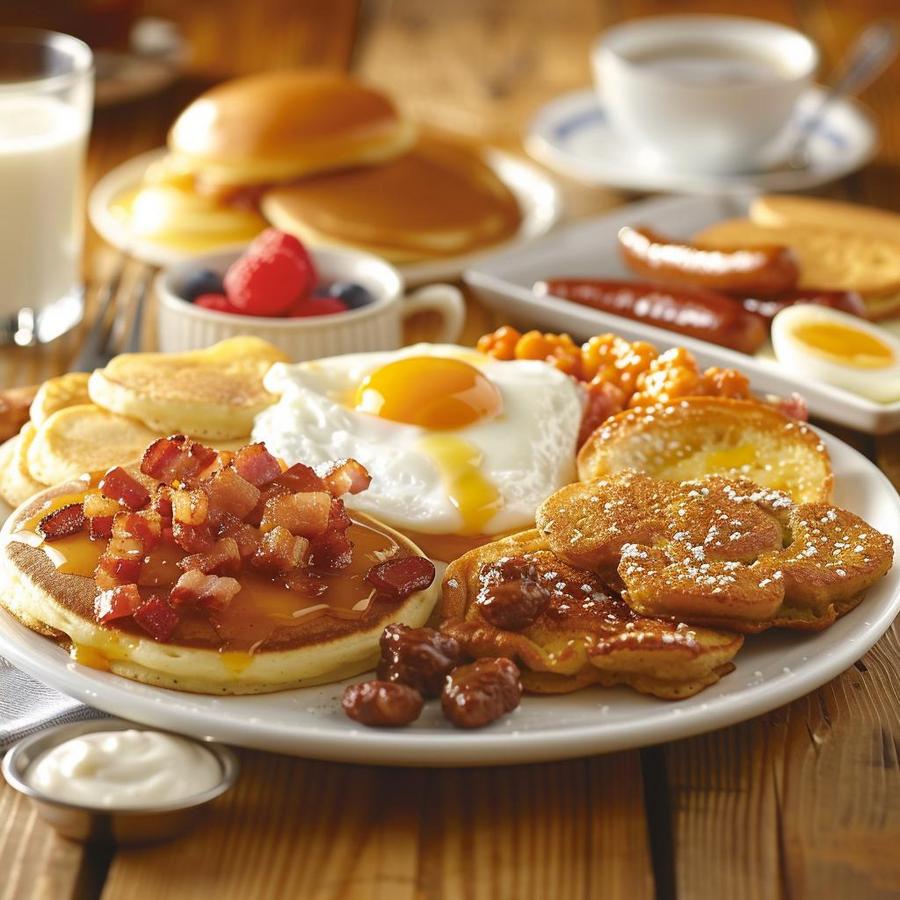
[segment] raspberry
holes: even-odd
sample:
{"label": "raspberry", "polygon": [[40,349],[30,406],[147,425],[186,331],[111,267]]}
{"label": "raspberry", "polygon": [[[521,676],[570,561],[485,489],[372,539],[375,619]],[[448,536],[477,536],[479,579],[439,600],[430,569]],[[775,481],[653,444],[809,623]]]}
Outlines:
{"label": "raspberry", "polygon": [[260,233],[253,241],[247,249],[246,254],[252,256],[263,256],[281,250],[293,256],[300,258],[307,256],[306,250],[297,237],[274,228],[269,228]]}
{"label": "raspberry", "polygon": [[338,298],[330,297],[311,297],[298,303],[288,312],[288,316],[292,318],[309,317],[325,315],[348,311],[348,305]]}
{"label": "raspberry", "polygon": [[314,263],[310,255],[300,240],[293,235],[273,228],[269,228],[262,232],[250,245],[247,251],[247,255],[254,256],[265,256],[280,251],[294,257],[308,272],[307,286],[302,293],[303,298],[313,294],[318,277]]}
{"label": "raspberry", "polygon": [[194,305],[210,310],[235,314],[239,312],[232,305],[224,294],[212,293],[198,295],[193,301]]}
{"label": "raspberry", "polygon": [[296,302],[306,296],[315,280],[314,273],[299,259],[282,250],[277,250],[261,255],[244,255],[230,266],[224,278],[225,289],[228,298],[238,311],[247,315],[276,316],[283,314]]}

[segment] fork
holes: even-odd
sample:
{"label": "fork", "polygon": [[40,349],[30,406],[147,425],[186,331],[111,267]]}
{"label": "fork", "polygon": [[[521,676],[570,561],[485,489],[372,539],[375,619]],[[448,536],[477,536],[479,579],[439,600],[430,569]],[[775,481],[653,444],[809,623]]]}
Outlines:
{"label": "fork", "polygon": [[123,291],[122,284],[129,259],[123,254],[119,258],[112,274],[103,286],[98,298],[99,308],[93,323],[85,338],[80,351],[70,367],[72,371],[89,372],[107,365],[112,358],[120,353],[140,351],[145,303],[154,272],[152,267],[143,264],[141,273],[130,289]]}

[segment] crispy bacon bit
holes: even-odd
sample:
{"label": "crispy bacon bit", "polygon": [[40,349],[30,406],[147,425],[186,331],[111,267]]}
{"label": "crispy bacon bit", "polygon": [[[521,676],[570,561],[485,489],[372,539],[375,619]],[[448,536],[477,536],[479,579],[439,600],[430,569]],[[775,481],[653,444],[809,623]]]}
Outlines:
{"label": "crispy bacon bit", "polygon": [[337,571],[351,565],[353,544],[345,531],[330,531],[325,534],[310,541],[309,563],[315,568],[326,571]]}
{"label": "crispy bacon bit", "polygon": [[328,588],[327,584],[320,575],[305,567],[296,570],[282,577],[278,582],[285,588],[302,595],[306,600],[314,600],[326,593]]}
{"label": "crispy bacon bit", "polygon": [[307,537],[314,537],[324,534],[329,526],[332,498],[328,492],[315,492],[279,495],[267,501],[261,523],[262,530],[267,531],[277,526],[284,528],[292,534]]}
{"label": "crispy bacon bit", "polygon": [[263,443],[256,443],[244,447],[235,455],[233,464],[236,471],[239,475],[257,487],[261,487],[275,480],[282,472],[281,467],[276,457],[270,454]]}
{"label": "crispy bacon bit", "polygon": [[187,525],[198,526],[203,524],[207,521],[209,503],[207,494],[203,490],[195,489],[178,489],[171,492],[170,499],[173,519]]}
{"label": "crispy bacon bit", "polygon": [[90,539],[94,540],[112,537],[113,516],[96,516],[89,519]]}
{"label": "crispy bacon bit", "polygon": [[53,511],[42,518],[37,527],[38,531],[46,541],[53,541],[77,533],[85,527],[86,521],[81,503],[71,503]]}
{"label": "crispy bacon bit", "polygon": [[229,467],[216,472],[209,478],[204,481],[201,486],[208,496],[211,511],[215,510],[221,513],[230,513],[242,519],[254,509],[260,499],[260,490],[237,473],[234,469]]}
{"label": "crispy bacon bit", "polygon": [[240,583],[234,578],[205,574],[195,568],[182,574],[171,591],[169,599],[174,606],[194,605],[216,611],[224,609],[241,589]]}
{"label": "crispy bacon bit", "polygon": [[170,486],[163,484],[157,485],[155,496],[153,499],[153,505],[156,510],[164,519],[171,519],[173,515],[172,496],[173,490]]}
{"label": "crispy bacon bit", "polygon": [[142,569],[144,557],[144,549],[141,541],[131,537],[113,537],[100,557],[95,572],[95,578],[100,588],[111,588],[118,584],[137,583]]}
{"label": "crispy bacon bit", "polygon": [[150,501],[150,494],[146,487],[121,467],[115,467],[106,472],[99,484],[100,491],[103,496],[119,502],[133,510],[143,509]]}
{"label": "crispy bacon bit", "polygon": [[231,537],[224,537],[216,542],[210,551],[206,553],[198,553],[184,557],[178,564],[183,570],[198,570],[206,574],[224,572],[233,574],[240,571],[242,558],[237,541]]}
{"label": "crispy bacon bit", "polygon": [[265,507],[267,502],[274,497],[292,493],[288,488],[277,482],[273,482],[261,489],[260,498],[253,510],[243,518],[246,522],[258,528],[265,512]]}
{"label": "crispy bacon bit", "polygon": [[300,462],[291,466],[275,479],[275,483],[284,486],[290,493],[328,491],[328,489],[323,480],[311,467]]}
{"label": "crispy bacon bit", "polygon": [[95,599],[94,608],[95,616],[99,622],[103,623],[132,615],[142,601],[137,584],[124,584],[101,592]]}
{"label": "crispy bacon bit", "polygon": [[366,581],[378,590],[397,598],[405,598],[432,585],[435,575],[435,567],[431,561],[422,557],[408,557],[387,560],[370,568],[366,575]]}
{"label": "crispy bacon bit", "polygon": [[323,475],[323,479],[328,489],[334,497],[340,497],[347,493],[356,494],[368,488],[372,478],[365,467],[355,459],[350,458],[336,463]]}
{"label": "crispy bacon bit", "polygon": [[349,516],[342,500],[333,497],[330,508],[327,531],[345,531],[352,525],[352,521]]}
{"label": "crispy bacon bit", "polygon": [[216,451],[199,443],[192,441],[183,435],[175,435],[170,437],[160,438],[149,446],[145,452],[141,464],[141,473],[170,484],[175,481],[187,483],[215,463],[218,458]]}
{"label": "crispy bacon bit", "polygon": [[213,548],[214,539],[208,525],[196,526],[186,525],[176,521],[172,523],[172,539],[177,546],[189,553],[205,553]]}
{"label": "crispy bacon bit", "polygon": [[217,536],[222,537],[230,537],[235,539],[242,559],[246,559],[254,554],[259,545],[261,537],[259,531],[253,526],[231,514],[223,514],[217,530]]}
{"label": "crispy bacon bit", "polygon": [[104,517],[111,517],[120,511],[122,507],[118,501],[105,497],[99,493],[89,493],[85,495],[83,502],[83,508],[85,516],[89,518]]}
{"label": "crispy bacon bit", "polygon": [[134,621],[144,629],[155,641],[168,641],[174,632],[180,620],[179,614],[164,596],[157,594],[153,594],[139,606],[132,614]]}
{"label": "crispy bacon bit", "polygon": [[140,541],[145,553],[157,545],[161,539],[162,520],[159,514],[153,510],[144,510],[139,512],[120,511],[113,517],[111,534],[113,538],[133,538]]}
{"label": "crispy bacon bit", "polygon": [[309,541],[305,538],[292,535],[290,531],[280,526],[277,526],[263,535],[259,546],[251,560],[251,564],[262,570],[283,573],[288,573],[300,566],[309,546]]}

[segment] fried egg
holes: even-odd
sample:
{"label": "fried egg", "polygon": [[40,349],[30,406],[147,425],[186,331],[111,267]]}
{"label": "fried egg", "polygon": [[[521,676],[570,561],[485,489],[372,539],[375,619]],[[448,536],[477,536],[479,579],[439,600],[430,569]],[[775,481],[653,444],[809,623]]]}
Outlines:
{"label": "fried egg", "polygon": [[281,399],[257,416],[252,436],[286,461],[325,466],[332,460],[351,456],[364,464],[372,476],[371,486],[347,504],[404,530],[433,535],[494,535],[531,526],[536,507],[554,491],[575,479],[575,451],[583,405],[582,391],[573,379],[540,361],[498,361],[461,346],[419,344],[396,351],[345,355],[292,365],[275,364],[265,377],[265,387]]}
{"label": "fried egg", "polygon": [[773,319],[771,332],[773,347],[778,360],[795,371],[879,402],[888,403],[900,400],[900,340],[881,327],[841,311],[802,303],[782,310]]}

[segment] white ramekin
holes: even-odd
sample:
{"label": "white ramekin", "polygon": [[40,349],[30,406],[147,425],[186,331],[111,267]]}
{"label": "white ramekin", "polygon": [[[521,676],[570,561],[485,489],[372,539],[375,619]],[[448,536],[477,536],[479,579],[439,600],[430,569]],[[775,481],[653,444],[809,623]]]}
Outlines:
{"label": "white ramekin", "polygon": [[196,257],[192,261],[166,269],[157,277],[154,287],[158,303],[158,345],[163,352],[177,352],[204,348],[225,339],[240,335],[254,335],[269,341],[297,361],[353,352],[396,349],[402,345],[404,320],[413,314],[425,310],[436,311],[443,322],[436,341],[452,343],[458,339],[464,322],[465,306],[460,290],[446,284],[431,285],[406,296],[402,278],[394,267],[375,256],[351,250],[323,248],[310,250],[320,276],[324,281],[347,281],[359,284],[368,290],[375,299],[369,305],[345,312],[306,318],[289,318],[241,316],[207,310],[182,299],[181,288],[187,278],[199,269],[210,269],[222,275],[241,251],[230,251]]}

